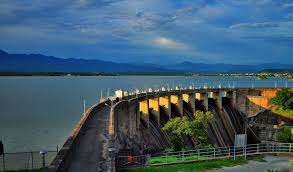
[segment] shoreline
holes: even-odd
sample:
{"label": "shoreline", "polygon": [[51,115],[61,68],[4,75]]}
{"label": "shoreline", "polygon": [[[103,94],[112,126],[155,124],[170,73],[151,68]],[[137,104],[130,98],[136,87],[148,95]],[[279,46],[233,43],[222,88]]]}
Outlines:
{"label": "shoreline", "polygon": [[52,77],[75,77],[86,76],[84,77],[93,76],[174,76],[189,77],[208,76],[227,77],[231,78],[244,77],[249,77],[254,78],[258,80],[266,80],[270,78],[281,78],[291,80],[290,78],[283,76],[274,76],[270,75],[266,78],[262,79],[258,79],[260,75],[260,73],[162,73],[158,72],[154,73],[141,73],[137,72],[113,73],[99,73],[79,72],[26,72],[22,73],[14,72],[0,72],[0,77],[31,77],[35,76]]}

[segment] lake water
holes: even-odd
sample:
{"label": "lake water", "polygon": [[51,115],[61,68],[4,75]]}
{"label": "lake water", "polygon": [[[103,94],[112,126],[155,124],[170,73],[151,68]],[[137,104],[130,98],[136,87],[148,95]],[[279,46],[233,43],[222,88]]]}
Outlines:
{"label": "lake water", "polygon": [[158,88],[162,86],[167,87],[174,87],[177,85],[184,87],[191,85],[201,87],[205,84],[216,87],[220,84],[227,86],[242,87],[267,87],[282,86],[293,87],[293,81],[287,81],[286,79],[276,78],[260,81],[250,77],[194,77],[172,76],[100,76],[96,77],[0,77],[0,139],[4,141],[6,152],[11,152],[46,149],[54,150],[57,145],[61,146],[70,134],[72,129],[78,121],[83,111],[83,100],[86,100],[87,107],[97,102],[102,92],[105,97],[108,93],[113,94],[114,90],[120,88],[120,89],[129,90],[137,88],[144,89],[149,87]]}

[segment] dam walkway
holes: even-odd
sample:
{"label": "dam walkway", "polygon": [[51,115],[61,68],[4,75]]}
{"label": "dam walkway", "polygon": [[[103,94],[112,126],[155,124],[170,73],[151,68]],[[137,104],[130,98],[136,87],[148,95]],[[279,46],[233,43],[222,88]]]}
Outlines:
{"label": "dam walkway", "polygon": [[83,171],[90,172],[107,171],[106,156],[108,145],[107,146],[109,135],[108,126],[111,107],[107,104],[111,101],[106,100],[92,106],[85,112],[67,140],[51,164],[47,167],[45,171],[50,172],[57,172],[55,171],[63,172],[67,171],[72,172],[78,172]]}
{"label": "dam walkway", "polygon": [[83,171],[92,172],[103,171],[103,166],[102,162],[104,161],[102,158],[103,143],[105,143],[107,138],[106,139],[108,131],[104,131],[109,127],[107,127],[108,121],[110,110],[106,105],[104,108],[99,109],[96,113],[92,114],[88,117],[89,121],[79,140],[73,152],[72,159],[70,162],[68,170],[70,172],[78,172]]}

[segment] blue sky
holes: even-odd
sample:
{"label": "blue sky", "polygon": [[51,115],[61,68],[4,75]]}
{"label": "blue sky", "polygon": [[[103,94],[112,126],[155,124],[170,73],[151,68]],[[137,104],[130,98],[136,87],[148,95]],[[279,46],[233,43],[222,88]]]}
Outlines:
{"label": "blue sky", "polygon": [[121,62],[139,62],[165,64],[186,61],[212,63],[230,63],[234,64],[277,63],[293,64],[293,0],[52,0],[48,1],[40,0],[1,0],[0,7],[0,48],[11,53],[39,53],[66,58],[100,59]]}

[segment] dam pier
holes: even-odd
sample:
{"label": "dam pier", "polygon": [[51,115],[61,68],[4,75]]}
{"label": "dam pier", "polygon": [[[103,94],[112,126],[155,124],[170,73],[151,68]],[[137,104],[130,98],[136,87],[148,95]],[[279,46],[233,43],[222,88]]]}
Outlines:
{"label": "dam pier", "polygon": [[[47,169],[48,172],[79,171],[116,171],[120,163],[116,161],[117,157],[122,156],[150,154],[170,148],[169,134],[160,129],[172,118],[185,116],[192,121],[194,114],[197,110],[204,111],[209,111],[213,113],[215,120],[208,122],[208,135],[209,143],[217,145],[219,147],[226,147],[233,146],[235,141],[235,135],[240,134],[247,134],[247,144],[254,144],[272,140],[275,136],[275,131],[273,128],[287,119],[274,115],[269,112],[270,107],[269,100],[282,88],[210,88],[196,89],[191,87],[188,89],[181,89],[169,90],[163,89],[154,91],[150,90],[143,92],[138,92],[131,94],[118,90],[115,92],[115,96],[102,100],[87,110],[53,161]],[[267,128],[266,122],[259,119],[264,117],[272,121],[269,125],[272,129],[268,136],[263,136],[263,129]],[[193,139],[187,137],[182,140],[189,149],[196,149],[196,145]],[[262,124],[266,128],[260,128]]]}

